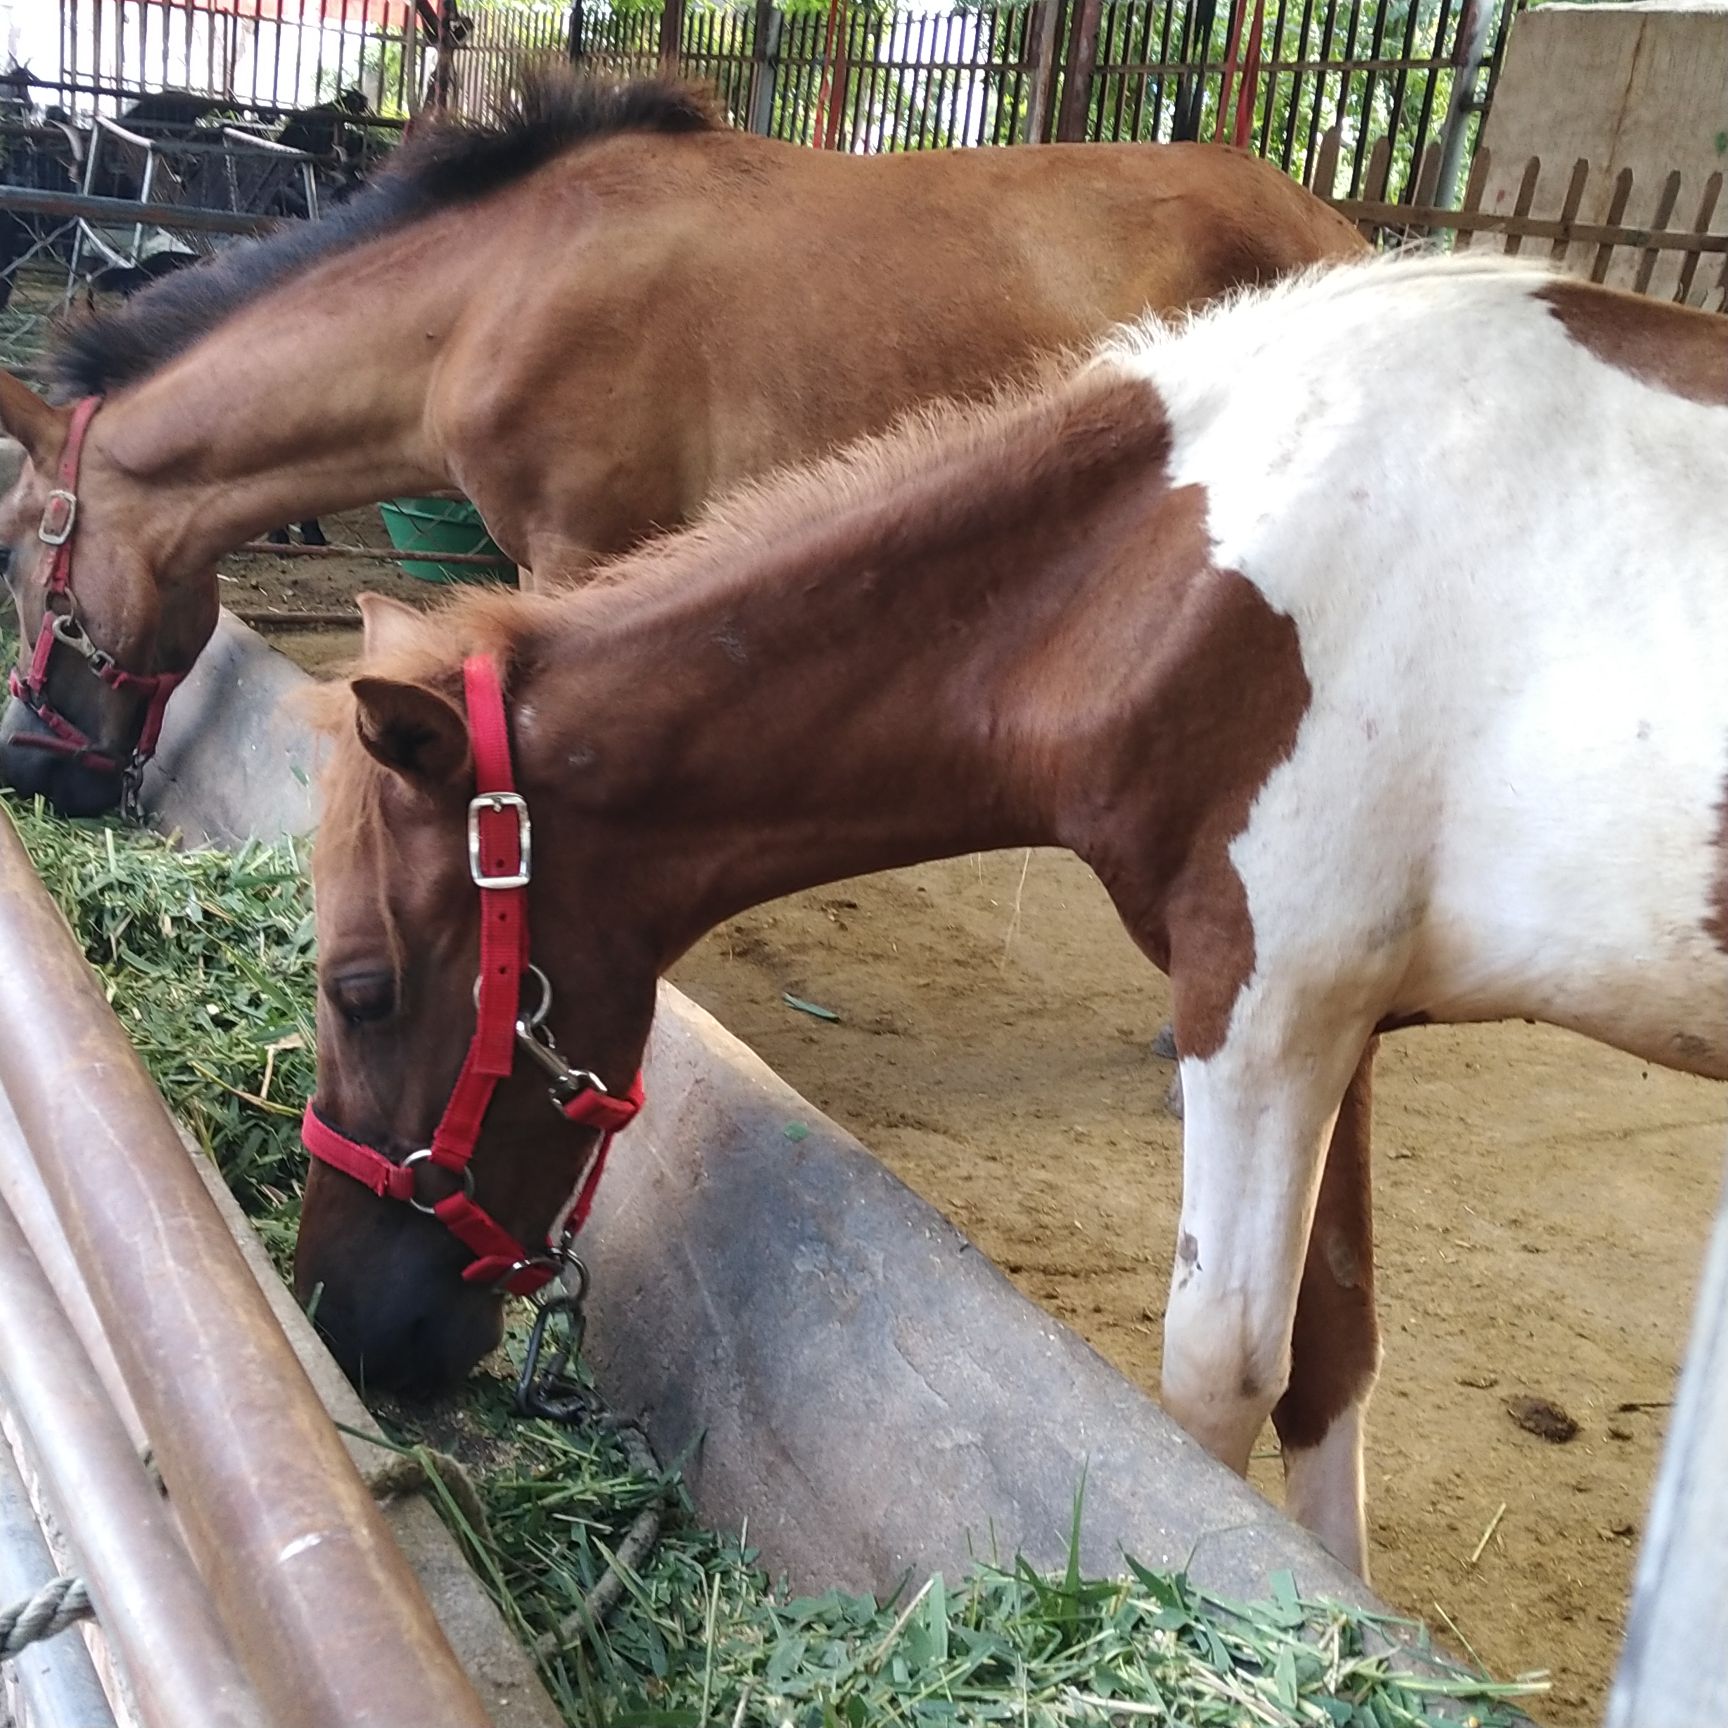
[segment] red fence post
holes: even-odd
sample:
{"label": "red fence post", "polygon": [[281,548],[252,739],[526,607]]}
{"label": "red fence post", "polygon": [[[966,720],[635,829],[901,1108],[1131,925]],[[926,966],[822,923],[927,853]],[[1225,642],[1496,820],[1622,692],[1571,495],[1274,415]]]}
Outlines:
{"label": "red fence post", "polygon": [[1055,136],[1058,142],[1082,141],[1086,134],[1092,82],[1095,70],[1102,0],[1078,0],[1064,73],[1061,101]]}

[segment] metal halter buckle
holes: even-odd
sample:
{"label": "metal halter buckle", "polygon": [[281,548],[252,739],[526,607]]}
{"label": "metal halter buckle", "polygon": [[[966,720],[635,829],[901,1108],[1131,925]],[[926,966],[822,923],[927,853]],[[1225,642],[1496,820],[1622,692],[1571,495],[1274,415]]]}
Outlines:
{"label": "metal halter buckle", "polygon": [[[573,1069],[565,1060],[545,1022],[551,1008],[553,993],[549,978],[536,964],[528,963],[522,975],[539,985],[539,1000],[533,1008],[519,1015],[514,1028],[518,1047],[540,1067],[550,1079],[549,1096],[560,1109],[586,1091],[609,1095],[607,1086],[594,1071]],[[473,992],[475,1004],[479,1002],[481,982],[477,977]]]}
{"label": "metal halter buckle", "polygon": [[[470,800],[467,817],[468,856],[471,879],[481,889],[513,889],[527,886],[531,878],[531,824],[526,799],[513,792],[482,793]],[[515,874],[488,875],[482,865],[480,819],[484,813],[500,813],[514,811],[517,825],[518,866]]]}
{"label": "metal halter buckle", "polygon": [[573,1069],[565,1061],[548,1031],[529,1022],[519,1020],[516,1029],[517,1046],[541,1068],[550,1079],[549,1094],[559,1109],[585,1092],[607,1093],[607,1087],[593,1071]]}
{"label": "metal halter buckle", "polygon": [[63,488],[56,488],[48,493],[37,531],[40,542],[52,547],[62,546],[71,538],[76,520],[78,502],[75,493]]}
{"label": "metal halter buckle", "polygon": [[[460,1178],[461,1191],[466,1199],[472,1200],[476,1191],[472,1169],[466,1166],[457,1171],[448,1170],[448,1166],[438,1166],[449,1174]],[[402,1162],[402,1169],[411,1170],[418,1163],[432,1161],[433,1154],[431,1148],[423,1148],[408,1155]],[[408,1197],[409,1204],[417,1210],[428,1215],[435,1215],[437,1203],[428,1204],[420,1200],[416,1194],[410,1193]]]}

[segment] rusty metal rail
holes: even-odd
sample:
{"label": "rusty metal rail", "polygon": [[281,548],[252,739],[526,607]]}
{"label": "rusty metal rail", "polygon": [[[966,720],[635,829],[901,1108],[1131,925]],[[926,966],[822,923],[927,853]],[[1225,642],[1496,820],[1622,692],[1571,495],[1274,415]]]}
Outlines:
{"label": "rusty metal rail", "polygon": [[157,1094],[7,820],[0,822],[0,1079],[79,1266],[182,1523],[186,1544],[270,1723],[286,1728],[487,1728],[487,1715],[191,1163]]}
{"label": "rusty metal rail", "polygon": [[206,1591],[143,1467],[9,1209],[0,1203],[0,1371],[10,1403],[34,1443],[33,1453],[52,1487],[54,1504],[83,1560],[105,1634],[127,1675],[141,1714],[150,1728],[263,1728],[268,1720],[234,1654]]}

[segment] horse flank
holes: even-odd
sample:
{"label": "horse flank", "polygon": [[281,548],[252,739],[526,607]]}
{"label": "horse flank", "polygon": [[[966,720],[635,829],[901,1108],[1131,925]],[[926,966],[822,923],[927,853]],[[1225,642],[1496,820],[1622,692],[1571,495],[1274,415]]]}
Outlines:
{"label": "horse flank", "polygon": [[359,193],[316,222],[286,225],[262,240],[232,244],[198,267],[177,273],[106,311],[65,326],[49,359],[52,388],[59,399],[106,393],[146,377],[206,335],[234,312],[324,261],[456,204],[483,200],[574,149],[627,132],[682,134],[711,130],[723,124],[710,94],[668,78],[617,82],[585,78],[550,64],[526,73],[519,88],[489,121],[446,118],[424,122]]}

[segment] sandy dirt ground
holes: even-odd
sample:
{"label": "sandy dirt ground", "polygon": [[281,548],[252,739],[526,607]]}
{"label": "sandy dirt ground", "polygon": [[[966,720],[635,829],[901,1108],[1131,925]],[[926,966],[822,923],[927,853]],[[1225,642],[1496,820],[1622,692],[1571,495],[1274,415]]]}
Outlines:
{"label": "sandy dirt ground", "polygon": [[[1371,1417],[1368,1472],[1375,1587],[1398,1607],[1443,1623],[1498,1673],[1550,1669],[1555,1689],[1534,1714],[1564,1728],[1599,1722],[1721,1170],[1728,1096],[1545,1028],[1511,1027],[1412,1030],[1384,1041],[1377,1079],[1377,1233],[1386,1365]],[[740,917],[705,941],[677,968],[674,979],[978,1242],[1028,1295],[1067,1321],[1125,1374],[1154,1390],[1179,1188],[1179,1127],[1162,1106],[1173,1069],[1149,1050],[1168,1005],[1164,982],[1133,950],[1095,879],[1069,856],[1040,852],[958,860],[814,891]],[[256,595],[225,589],[229,605],[337,605],[353,585],[339,568],[260,570]],[[1520,1429],[1505,1406],[1516,1396],[1545,1397],[1577,1420],[1577,1437],[1559,1444]],[[271,637],[305,664],[328,667],[354,651],[350,632]],[[1254,1479],[1276,1499],[1281,1481],[1269,1428]],[[836,1012],[833,1024],[788,1007],[787,991]],[[425,585],[371,577],[371,584],[424,598]]]}

